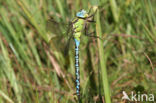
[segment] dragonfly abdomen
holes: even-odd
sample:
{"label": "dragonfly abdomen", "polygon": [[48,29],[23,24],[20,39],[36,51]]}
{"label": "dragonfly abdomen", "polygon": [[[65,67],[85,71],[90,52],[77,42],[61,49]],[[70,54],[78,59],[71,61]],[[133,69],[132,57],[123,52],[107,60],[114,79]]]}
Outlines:
{"label": "dragonfly abdomen", "polygon": [[80,75],[79,62],[79,47],[80,41],[76,39],[74,39],[75,43],[75,67],[76,81],[76,93],[79,98],[80,98]]}

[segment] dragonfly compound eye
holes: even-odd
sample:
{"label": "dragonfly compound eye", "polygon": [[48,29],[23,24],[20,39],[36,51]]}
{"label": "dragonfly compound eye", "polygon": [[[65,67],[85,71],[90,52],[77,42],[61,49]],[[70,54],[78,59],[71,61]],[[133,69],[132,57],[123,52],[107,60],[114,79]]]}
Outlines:
{"label": "dragonfly compound eye", "polygon": [[85,10],[82,10],[76,14],[77,17],[81,17],[82,18],[86,17],[87,13]]}

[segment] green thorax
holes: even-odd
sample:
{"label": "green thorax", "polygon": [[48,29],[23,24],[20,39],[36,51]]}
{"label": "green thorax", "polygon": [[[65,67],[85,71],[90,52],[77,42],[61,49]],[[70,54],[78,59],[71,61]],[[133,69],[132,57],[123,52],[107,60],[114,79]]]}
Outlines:
{"label": "green thorax", "polygon": [[84,19],[76,18],[72,21],[74,22],[73,26],[74,32],[73,36],[74,34],[74,39],[78,39],[76,40],[80,41],[80,37],[82,33],[82,31],[84,27],[84,23],[85,23]]}

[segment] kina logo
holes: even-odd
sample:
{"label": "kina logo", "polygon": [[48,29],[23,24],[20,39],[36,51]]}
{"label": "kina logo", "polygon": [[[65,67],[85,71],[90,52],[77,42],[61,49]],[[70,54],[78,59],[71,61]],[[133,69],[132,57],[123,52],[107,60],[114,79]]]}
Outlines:
{"label": "kina logo", "polygon": [[139,92],[136,93],[132,91],[130,95],[129,95],[124,91],[123,90],[122,95],[123,93],[122,100],[133,101],[154,101],[155,99],[154,98],[154,94],[144,94],[146,93],[142,94]]}

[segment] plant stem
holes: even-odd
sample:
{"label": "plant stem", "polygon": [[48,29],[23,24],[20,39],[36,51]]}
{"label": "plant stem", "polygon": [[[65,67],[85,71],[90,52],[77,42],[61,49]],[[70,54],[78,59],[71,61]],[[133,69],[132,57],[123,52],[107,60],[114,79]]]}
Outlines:
{"label": "plant stem", "polygon": [[[99,38],[98,40],[98,44],[99,52],[100,64],[101,70],[102,74],[101,72],[102,76],[102,80],[104,91],[105,99],[105,103],[111,103],[110,92],[108,80],[107,73],[106,64],[106,60],[104,56],[104,50],[102,44],[102,42]],[[100,20],[100,16],[98,8],[97,11],[97,15],[96,22],[97,20],[96,25],[96,30],[97,36],[101,37],[102,35],[101,27]]]}

